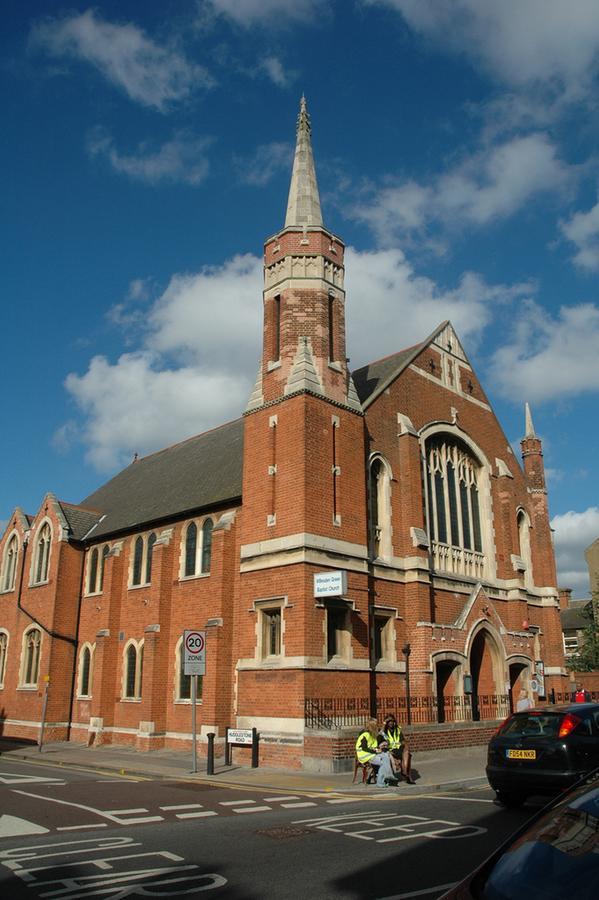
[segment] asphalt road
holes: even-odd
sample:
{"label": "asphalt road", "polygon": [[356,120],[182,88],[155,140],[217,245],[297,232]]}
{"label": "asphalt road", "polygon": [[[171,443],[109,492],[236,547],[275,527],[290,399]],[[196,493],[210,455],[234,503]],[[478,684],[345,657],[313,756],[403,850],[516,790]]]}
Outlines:
{"label": "asphalt road", "polygon": [[368,796],[350,797],[339,794],[306,795],[232,789],[197,783],[148,780],[2,759],[0,763],[0,897],[4,900],[27,898],[106,898],[198,896],[209,890],[215,898],[334,898],[435,898],[478,864],[533,812],[532,808],[509,811],[496,806],[491,790],[452,794],[403,797],[375,789]]}

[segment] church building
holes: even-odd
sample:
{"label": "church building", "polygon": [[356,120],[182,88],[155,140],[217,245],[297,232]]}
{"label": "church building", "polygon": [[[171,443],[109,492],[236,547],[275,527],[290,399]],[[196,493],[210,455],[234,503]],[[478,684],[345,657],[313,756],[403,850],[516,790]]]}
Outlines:
{"label": "church building", "polygon": [[124,744],[143,750],[192,746],[191,681],[184,668],[183,633],[186,628],[206,632],[206,674],[199,680],[196,713],[200,752],[205,752],[207,734],[215,733],[217,756],[222,754],[226,727],[258,729],[261,764],[328,770],[349,766],[358,729],[369,715],[391,712],[409,727],[413,749],[484,742],[524,688],[537,706],[567,691],[557,585],[541,444],[527,406],[519,463],[450,321],[444,321],[419,343],[350,373],[345,340],[344,242],[323,224],[312,150],[310,119],[302,98],[285,224],[264,245],[263,347],[255,385],[241,418],[135,461],[77,505],[47,494],[34,514],[15,509],[0,543],[0,735],[38,740],[43,716],[45,740]]}

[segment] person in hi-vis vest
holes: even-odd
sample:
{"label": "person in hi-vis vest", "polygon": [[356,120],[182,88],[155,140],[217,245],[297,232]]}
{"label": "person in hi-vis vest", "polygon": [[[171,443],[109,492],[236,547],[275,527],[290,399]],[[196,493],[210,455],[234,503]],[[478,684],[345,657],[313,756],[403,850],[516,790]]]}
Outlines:
{"label": "person in hi-vis vest", "polygon": [[370,763],[377,770],[377,787],[387,787],[387,781],[393,781],[395,778],[389,754],[383,746],[379,746],[379,732],[377,719],[370,719],[367,723],[364,731],[360,733],[356,742],[356,756],[359,762],[363,764]]}

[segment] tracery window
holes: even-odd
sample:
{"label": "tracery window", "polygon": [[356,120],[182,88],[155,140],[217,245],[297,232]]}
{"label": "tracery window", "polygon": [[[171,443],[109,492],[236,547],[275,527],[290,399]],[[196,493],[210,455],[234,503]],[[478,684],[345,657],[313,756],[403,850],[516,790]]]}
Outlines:
{"label": "tracery window", "polygon": [[20,681],[21,686],[37,686],[39,671],[41,644],[41,631],[37,628],[33,627],[26,631],[23,637],[23,647],[21,664]]}
{"label": "tracery window", "polygon": [[152,569],[153,549],[157,539],[157,535],[153,532],[144,536],[138,535],[133,544],[133,558],[131,567],[130,586],[133,587],[150,584],[151,582]]}
{"label": "tracery window", "polygon": [[212,545],[212,535],[214,524],[212,518],[206,518],[199,529],[197,522],[193,521],[189,523],[185,532],[182,573],[182,577],[192,577],[210,573]]}
{"label": "tracery window", "polygon": [[520,557],[525,566],[524,573],[524,581],[526,586],[532,585],[533,581],[531,548],[530,541],[530,521],[526,512],[522,509],[519,510],[517,519]]}
{"label": "tracery window", "polygon": [[41,528],[36,539],[34,560],[33,561],[33,575],[32,584],[38,584],[48,581],[49,558],[51,539],[51,529],[49,523],[45,522]]}
{"label": "tracery window", "polygon": [[14,590],[16,575],[16,567],[19,549],[19,542],[16,534],[11,538],[6,547],[4,557],[3,564],[1,588],[2,591],[9,591]]}
{"label": "tracery window", "polygon": [[426,456],[429,534],[433,548],[435,568],[442,570],[479,577],[483,574],[484,561],[481,525],[479,477],[480,465],[463,443],[444,436],[435,436],[426,443]]}

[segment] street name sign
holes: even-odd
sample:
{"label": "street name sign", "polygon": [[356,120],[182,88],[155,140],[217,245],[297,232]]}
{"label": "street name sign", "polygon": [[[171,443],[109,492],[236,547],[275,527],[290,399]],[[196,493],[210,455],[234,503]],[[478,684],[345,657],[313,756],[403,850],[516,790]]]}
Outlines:
{"label": "street name sign", "polygon": [[252,729],[229,729],[227,733],[227,739],[228,743],[237,744],[247,744],[251,745],[253,742],[253,733]]}

